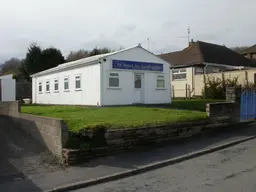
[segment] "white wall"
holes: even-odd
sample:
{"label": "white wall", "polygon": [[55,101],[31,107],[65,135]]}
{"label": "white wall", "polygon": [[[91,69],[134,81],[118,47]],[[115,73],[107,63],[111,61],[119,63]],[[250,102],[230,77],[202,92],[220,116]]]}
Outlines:
{"label": "white wall", "polygon": [[[33,79],[33,94],[32,98],[34,103],[49,104],[59,104],[82,105],[95,105],[100,104],[100,64],[96,64],[94,65],[86,66],[79,68],[69,70],[43,76],[35,77]],[[81,74],[81,90],[76,92],[75,88],[75,74]],[[64,92],[64,77],[69,75],[69,92]],[[59,79],[59,92],[54,92],[54,81],[55,77]],[[50,79],[50,92],[46,94],[46,81]],[[38,88],[39,90],[39,82],[42,82],[42,93],[39,93]]]}
{"label": "white wall", "polygon": [[[144,104],[163,103],[171,103],[170,86],[170,65],[159,58],[148,52],[140,48],[135,48],[122,52],[118,53],[118,54],[107,57],[107,61],[102,63],[104,73],[103,74],[103,82],[102,89],[103,93],[102,104],[105,105],[119,105],[134,104],[134,72],[140,72],[144,74]],[[121,60],[134,61],[145,62],[160,63],[164,65],[164,69],[163,72],[158,72],[131,70],[124,70],[112,69],[112,59]],[[115,71],[119,72],[119,81],[120,89],[109,89],[108,87],[109,77],[109,73]],[[166,89],[162,90],[156,90],[156,77],[161,74],[165,75],[165,85]]]}
{"label": "white wall", "polygon": [[11,74],[9,75],[0,76],[0,79],[13,79],[13,75]]}
{"label": "white wall", "polygon": [[15,79],[9,78],[4,78],[2,79],[1,80],[1,87],[2,91],[1,92],[2,96],[1,97],[1,101],[15,101],[16,99],[16,83]]}

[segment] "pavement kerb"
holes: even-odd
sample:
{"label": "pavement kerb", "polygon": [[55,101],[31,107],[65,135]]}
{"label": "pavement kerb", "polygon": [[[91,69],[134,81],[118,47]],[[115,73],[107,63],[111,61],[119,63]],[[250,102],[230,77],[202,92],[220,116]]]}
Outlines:
{"label": "pavement kerb", "polygon": [[149,171],[160,168],[187,160],[204,155],[210,153],[229,147],[236,145],[240,143],[248,141],[256,138],[256,136],[250,136],[240,139],[238,139],[234,141],[227,142],[223,144],[219,145],[206,149],[198,151],[177,157],[154,163],[139,167],[139,168],[122,172],[117,173],[94,179],[72,183],[47,190],[44,192],[64,192],[81,188],[85,188],[91,186],[108,182],[120,179]]}

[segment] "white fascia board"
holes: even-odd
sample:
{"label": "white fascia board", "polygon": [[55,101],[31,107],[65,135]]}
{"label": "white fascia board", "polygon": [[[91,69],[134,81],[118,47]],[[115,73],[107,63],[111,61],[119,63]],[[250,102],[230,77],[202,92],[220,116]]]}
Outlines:
{"label": "white fascia board", "polygon": [[205,65],[216,66],[220,67],[224,67],[234,69],[243,69],[246,67],[242,66],[234,66],[222,64],[210,63],[204,62]]}
{"label": "white fascia board", "polygon": [[75,68],[82,66],[86,66],[90,65],[97,64],[101,61],[97,60],[94,60],[96,61],[89,62],[87,63],[81,62],[74,65],[69,66],[65,67],[58,67],[52,68],[48,70],[43,71],[38,73],[33,74],[29,77],[33,77],[31,78],[41,76],[48,74],[59,72],[64,71]]}

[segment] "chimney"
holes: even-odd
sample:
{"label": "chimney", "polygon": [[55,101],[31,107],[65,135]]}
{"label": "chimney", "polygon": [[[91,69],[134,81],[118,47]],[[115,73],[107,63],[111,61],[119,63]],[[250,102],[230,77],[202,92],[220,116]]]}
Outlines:
{"label": "chimney", "polygon": [[193,45],[194,43],[193,39],[191,39],[191,41],[189,43],[189,47]]}

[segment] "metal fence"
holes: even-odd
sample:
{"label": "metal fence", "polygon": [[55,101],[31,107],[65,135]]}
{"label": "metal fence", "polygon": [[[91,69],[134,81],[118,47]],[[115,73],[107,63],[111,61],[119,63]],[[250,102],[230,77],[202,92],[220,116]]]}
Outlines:
{"label": "metal fence", "polygon": [[30,82],[16,82],[16,100],[21,100],[25,98],[32,98],[32,83]]}
{"label": "metal fence", "polygon": [[256,89],[243,89],[241,93],[240,111],[240,116],[241,120],[246,121],[250,120],[254,120],[256,117]]}

